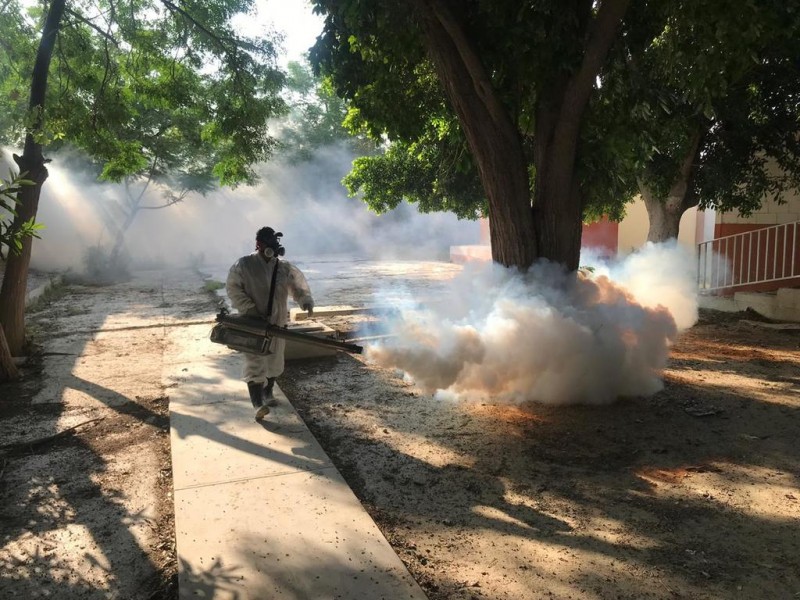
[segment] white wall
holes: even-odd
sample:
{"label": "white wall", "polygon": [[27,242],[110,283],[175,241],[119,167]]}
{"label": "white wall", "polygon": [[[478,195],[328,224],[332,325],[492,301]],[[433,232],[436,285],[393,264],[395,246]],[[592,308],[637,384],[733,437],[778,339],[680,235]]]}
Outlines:
{"label": "white wall", "polygon": [[[618,238],[618,255],[624,256],[643,246],[646,241],[649,225],[649,220],[645,204],[641,197],[637,196],[634,201],[627,206],[625,218],[619,223]],[[698,242],[696,224],[698,220],[698,212],[696,208],[691,208],[684,213],[680,223],[678,241],[694,248]],[[712,236],[713,234],[713,220],[712,222]]]}

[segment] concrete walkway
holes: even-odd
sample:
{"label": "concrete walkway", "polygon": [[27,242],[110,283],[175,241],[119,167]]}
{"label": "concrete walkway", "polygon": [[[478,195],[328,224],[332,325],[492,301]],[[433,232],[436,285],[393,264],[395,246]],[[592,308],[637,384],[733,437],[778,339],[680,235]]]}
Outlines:
{"label": "concrete walkway", "polygon": [[374,600],[422,599],[426,597],[281,391],[277,393],[280,403],[263,423],[255,423],[245,384],[240,380],[241,356],[208,340],[210,324],[170,328],[163,376],[170,399],[171,438],[180,598],[229,600],[266,599],[326,600],[331,599]]}

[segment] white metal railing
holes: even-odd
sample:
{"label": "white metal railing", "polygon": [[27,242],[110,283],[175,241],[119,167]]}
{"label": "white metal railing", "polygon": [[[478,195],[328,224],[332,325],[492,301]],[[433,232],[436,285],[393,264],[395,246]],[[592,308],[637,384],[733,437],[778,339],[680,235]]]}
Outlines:
{"label": "white metal railing", "polygon": [[740,286],[770,282],[800,277],[800,242],[797,237],[800,230],[800,221],[764,228],[711,240],[698,245],[698,285],[701,292],[712,292]]}

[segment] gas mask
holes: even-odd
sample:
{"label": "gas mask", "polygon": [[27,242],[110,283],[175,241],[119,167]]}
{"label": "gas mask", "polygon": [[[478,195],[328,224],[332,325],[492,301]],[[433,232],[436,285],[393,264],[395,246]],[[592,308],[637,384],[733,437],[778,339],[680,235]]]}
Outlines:
{"label": "gas mask", "polygon": [[283,256],[285,253],[285,249],[280,243],[280,239],[283,235],[282,232],[275,232],[271,227],[264,227],[257,232],[256,241],[261,245],[265,258],[271,258],[274,256]]}

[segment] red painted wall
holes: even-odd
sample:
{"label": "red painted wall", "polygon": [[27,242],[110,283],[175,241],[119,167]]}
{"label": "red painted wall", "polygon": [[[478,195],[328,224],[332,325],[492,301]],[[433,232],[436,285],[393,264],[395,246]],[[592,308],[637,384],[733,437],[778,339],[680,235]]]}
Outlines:
{"label": "red painted wall", "polygon": [[601,255],[607,257],[615,257],[618,250],[618,223],[610,221],[605,217],[600,221],[589,224],[583,224],[581,248],[591,248],[599,250]]}
{"label": "red painted wall", "polygon": [[[600,249],[602,256],[615,257],[618,249],[618,223],[610,221],[604,217],[602,220],[591,224],[584,224],[582,232],[582,247]],[[490,245],[489,219],[480,219],[480,245]]]}

